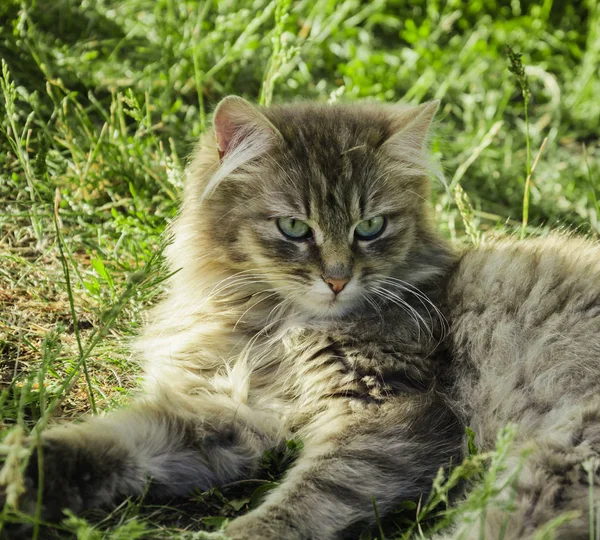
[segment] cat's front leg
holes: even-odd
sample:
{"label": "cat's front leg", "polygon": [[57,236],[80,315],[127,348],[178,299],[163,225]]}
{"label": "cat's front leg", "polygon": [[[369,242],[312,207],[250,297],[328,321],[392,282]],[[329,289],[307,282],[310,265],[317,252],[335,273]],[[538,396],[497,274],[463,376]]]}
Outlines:
{"label": "cat's front leg", "polygon": [[149,487],[148,496],[158,500],[188,494],[195,487],[203,490],[222,483],[244,477],[255,469],[264,451],[278,444],[280,435],[277,419],[267,417],[224,395],[188,396],[163,395],[132,404],[130,408],[80,423],[51,429],[41,435],[41,456],[34,450],[26,472],[29,489],[20,502],[22,509],[30,513],[35,507],[39,479],[42,479],[43,518],[52,521],[60,518],[65,508],[78,512],[87,509],[111,505],[129,496],[141,495]]}
{"label": "cat's front leg", "polygon": [[273,491],[262,506],[246,515],[233,521],[226,529],[227,535],[234,540],[251,540],[255,539],[328,540],[337,538],[354,524],[360,521],[374,522],[373,500],[381,514],[388,512],[399,501],[419,498],[430,490],[432,481],[440,468],[460,460],[462,430],[453,414],[431,395],[394,398],[383,404],[365,406],[362,411],[352,413],[350,408],[331,406],[327,412],[320,415],[305,431],[305,446],[303,453],[280,486]]}

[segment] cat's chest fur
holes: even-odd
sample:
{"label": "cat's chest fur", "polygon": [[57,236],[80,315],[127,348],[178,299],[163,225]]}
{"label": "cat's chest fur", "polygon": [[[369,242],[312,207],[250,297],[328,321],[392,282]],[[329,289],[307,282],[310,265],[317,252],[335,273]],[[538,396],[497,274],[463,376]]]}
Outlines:
{"label": "cat's chest fur", "polygon": [[388,398],[402,394],[410,394],[427,390],[432,384],[432,368],[438,357],[438,352],[434,344],[400,339],[398,335],[391,335],[387,341],[376,339],[367,333],[359,335],[350,327],[345,330],[338,328],[320,330],[291,328],[265,343],[256,347],[254,355],[246,360],[249,378],[248,401],[250,405],[259,405],[267,400],[278,403],[293,424],[296,418],[310,416],[335,403],[343,403],[359,409],[384,403]]}

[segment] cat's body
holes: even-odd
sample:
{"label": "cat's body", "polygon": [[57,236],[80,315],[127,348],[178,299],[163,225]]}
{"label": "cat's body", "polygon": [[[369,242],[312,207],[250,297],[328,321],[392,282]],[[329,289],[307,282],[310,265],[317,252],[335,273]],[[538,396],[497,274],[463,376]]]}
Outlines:
{"label": "cat's body", "polygon": [[[457,400],[463,410],[463,420],[476,432],[476,439],[484,449],[493,447],[498,430],[508,423],[517,424],[518,430],[509,465],[508,476],[519,466],[518,453],[526,451],[514,497],[515,511],[509,514],[499,509],[488,509],[484,537],[494,538],[504,525],[507,539],[526,538],[534,529],[567,511],[577,511],[581,514],[558,529],[560,538],[589,538],[590,485],[582,463],[596,458],[594,479],[596,491],[600,483],[598,470],[600,451],[600,246],[574,237],[555,237],[522,241],[507,240],[470,250],[461,259],[448,286],[451,347],[454,354]],[[463,527],[475,537],[480,523]]]}
{"label": "cat's body", "polygon": [[[225,532],[235,539],[336,539],[358,521],[373,519],[373,499],[383,514],[397,502],[426,495],[438,470],[462,459],[464,425],[474,428],[483,449],[493,445],[497,429],[511,420],[524,425],[515,451],[537,438],[543,439],[528,459],[517,497],[520,507],[509,530],[513,538],[523,538],[562,509],[582,508],[581,461],[599,452],[600,405],[592,399],[600,386],[600,258],[597,246],[570,239],[493,245],[457,256],[434,231],[426,210],[428,162],[422,145],[436,106],[414,108],[295,106],[260,111],[239,99],[225,100],[215,115],[216,138],[207,137],[189,172],[187,191],[168,254],[175,274],[169,297],[159,306],[140,346],[147,363],[146,395],[125,411],[47,432],[44,456],[46,510],[54,516],[63,505],[79,510],[143,492],[152,477],[151,495],[179,495],[246,477],[257,467],[263,452],[296,436],[305,447],[287,476],[259,508],[231,523]],[[489,532],[499,531],[504,517],[489,513]],[[458,530],[477,537],[479,525],[464,524]],[[580,534],[587,523],[582,517],[569,531]]]}

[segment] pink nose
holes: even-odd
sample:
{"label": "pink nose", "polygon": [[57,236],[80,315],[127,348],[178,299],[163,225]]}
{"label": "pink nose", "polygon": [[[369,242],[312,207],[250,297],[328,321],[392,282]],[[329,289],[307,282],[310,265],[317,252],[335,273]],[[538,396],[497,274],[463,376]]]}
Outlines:
{"label": "pink nose", "polygon": [[329,286],[334,293],[337,294],[342,291],[347,283],[348,283],[349,279],[341,278],[343,279],[337,279],[331,278],[329,279],[325,279],[325,281]]}

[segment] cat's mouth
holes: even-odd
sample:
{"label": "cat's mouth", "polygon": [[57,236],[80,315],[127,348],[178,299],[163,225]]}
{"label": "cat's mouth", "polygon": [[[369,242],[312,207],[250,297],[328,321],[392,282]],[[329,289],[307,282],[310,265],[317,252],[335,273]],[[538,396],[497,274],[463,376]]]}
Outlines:
{"label": "cat's mouth", "polygon": [[345,290],[336,294],[331,291],[324,291],[314,292],[301,297],[299,301],[300,306],[311,318],[315,317],[319,318],[332,319],[338,318],[346,314],[351,310],[355,308],[360,294],[353,290]]}

